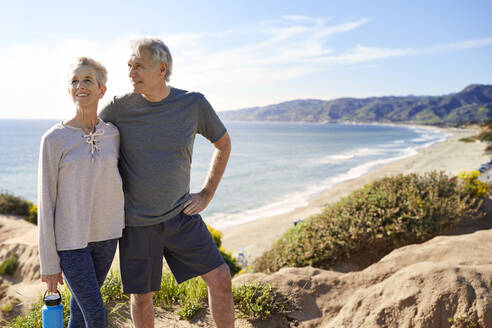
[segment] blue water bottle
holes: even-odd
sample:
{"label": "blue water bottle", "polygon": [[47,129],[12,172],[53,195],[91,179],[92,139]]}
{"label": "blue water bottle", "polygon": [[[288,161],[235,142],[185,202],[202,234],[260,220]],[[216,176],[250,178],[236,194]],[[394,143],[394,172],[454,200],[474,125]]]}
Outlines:
{"label": "blue water bottle", "polygon": [[61,295],[59,291],[57,291],[57,294],[46,295],[48,291],[45,291],[43,298],[44,304],[42,310],[42,324],[43,328],[64,328],[63,315],[63,307],[61,303]]}

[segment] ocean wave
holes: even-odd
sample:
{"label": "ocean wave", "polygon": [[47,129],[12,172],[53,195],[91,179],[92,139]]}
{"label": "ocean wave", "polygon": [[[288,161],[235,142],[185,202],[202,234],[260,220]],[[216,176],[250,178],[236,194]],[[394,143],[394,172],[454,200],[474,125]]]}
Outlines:
{"label": "ocean wave", "polygon": [[[409,127],[420,134],[418,140],[410,140],[421,144],[406,147],[406,140],[395,140],[389,144],[381,145],[380,148],[360,148],[337,154],[331,154],[310,162],[310,166],[329,164],[368,156],[385,154],[386,158],[381,158],[357,165],[349,169],[345,172],[328,178],[314,186],[310,186],[303,191],[291,193],[287,194],[279,200],[273,202],[253,209],[231,213],[212,213],[206,217],[208,223],[209,222],[219,229],[226,229],[230,227],[263,218],[289,212],[299,207],[306,206],[309,199],[338,184],[357,178],[374,170],[386,164],[417,154],[419,150],[429,147],[437,143],[447,140],[451,135],[437,130],[424,128],[413,127]],[[391,152],[391,157],[387,156]]]}
{"label": "ocean wave", "polygon": [[[348,171],[326,179],[316,186],[312,186],[302,192],[297,192],[288,194],[282,199],[260,207],[238,213],[218,213],[212,214],[207,217],[207,221],[215,227],[219,229],[226,229],[230,227],[263,218],[289,212],[299,207],[308,205],[308,200],[324,191],[333,187],[338,184],[357,178],[383,165],[417,154],[417,150],[425,147],[421,146],[409,147],[401,150],[397,156],[375,160],[350,168]],[[427,148],[432,143],[428,143]]]}
{"label": "ocean wave", "polygon": [[416,154],[418,150],[414,147],[408,147],[408,148],[401,150],[401,154],[397,156],[393,157],[380,159],[368,162],[357,166],[350,169],[346,172],[338,175],[334,177],[327,179],[324,184],[326,187],[330,188],[337,184],[359,177],[367,173],[376,168],[381,166]]}
{"label": "ocean wave", "polygon": [[387,151],[379,148],[359,148],[357,149],[337,154],[328,155],[312,161],[308,166],[313,166],[329,164],[337,163],[341,161],[353,159],[357,157],[365,157],[374,155],[378,155]]}
{"label": "ocean wave", "polygon": [[391,149],[391,151],[397,150],[398,148],[403,146],[406,142],[405,140],[395,140],[395,141],[388,143],[382,144],[380,147],[386,151],[388,151],[388,149]]}
{"label": "ocean wave", "polygon": [[422,142],[434,139],[431,135],[430,137],[428,136],[423,136],[425,137],[411,139],[412,142]]}
{"label": "ocean wave", "polygon": [[315,187],[302,192],[290,193],[280,200],[257,208],[243,211],[236,213],[217,213],[209,215],[204,219],[218,229],[225,230],[230,227],[253,221],[264,217],[268,217],[286,213],[299,207],[305,206],[308,204],[308,200],[313,195],[322,191],[325,188]]}

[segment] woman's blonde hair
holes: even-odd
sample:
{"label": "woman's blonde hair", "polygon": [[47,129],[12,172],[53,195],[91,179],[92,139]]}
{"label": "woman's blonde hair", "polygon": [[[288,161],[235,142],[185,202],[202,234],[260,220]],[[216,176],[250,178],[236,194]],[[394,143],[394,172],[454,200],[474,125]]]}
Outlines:
{"label": "woman's blonde hair", "polygon": [[72,70],[72,71],[78,67],[83,66],[87,66],[91,67],[95,70],[96,74],[96,78],[99,85],[100,86],[105,86],[107,81],[107,71],[105,67],[99,62],[89,57],[80,57],[75,60],[75,62],[70,66]]}

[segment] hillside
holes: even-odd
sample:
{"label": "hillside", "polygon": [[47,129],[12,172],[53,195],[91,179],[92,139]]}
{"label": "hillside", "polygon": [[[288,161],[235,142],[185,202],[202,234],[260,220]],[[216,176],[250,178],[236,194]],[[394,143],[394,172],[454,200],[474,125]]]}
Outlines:
{"label": "hillside", "polygon": [[[245,283],[249,281],[272,283],[285,293],[296,296],[300,309],[288,315],[289,322],[300,322],[299,326],[308,328],[321,327],[331,328],[388,327],[450,328],[469,327],[492,327],[492,310],[490,293],[492,273],[492,266],[487,251],[491,243],[492,230],[484,230],[469,234],[437,237],[423,244],[403,247],[394,251],[365,270],[345,273],[318,269],[310,267],[298,268],[285,268],[271,275],[261,273],[242,275],[234,280],[235,284]],[[290,327],[275,324],[271,319],[268,327]],[[454,319],[454,325],[448,321]]]}
{"label": "hillside", "polygon": [[468,86],[460,92],[441,96],[404,96],[400,97],[394,96],[365,98],[361,99],[353,98],[341,98],[329,101],[313,99],[294,100],[273,105],[222,112],[218,113],[223,120],[236,121],[268,121],[291,122],[325,122],[396,123],[441,124],[456,124],[473,121],[481,121],[492,119],[492,85],[482,85],[474,84]]}
{"label": "hillside", "polygon": [[[458,227],[453,236],[441,236],[419,245],[411,245],[397,249],[379,261],[361,271],[343,272],[327,271],[310,267],[300,268],[285,268],[271,275],[261,273],[240,275],[233,280],[235,286],[252,281],[257,282],[268,282],[276,286],[282,292],[290,295],[296,299],[296,308],[290,313],[281,316],[277,315],[264,321],[237,320],[236,326],[241,328],[338,327],[416,327],[427,328],[492,327],[492,310],[490,293],[492,277],[492,263],[489,255],[492,244],[492,219],[488,218]],[[0,216],[0,237],[2,249],[22,250],[20,257],[21,266],[14,277],[3,281],[0,306],[17,297],[22,301],[20,305],[26,310],[44,289],[44,283],[39,283],[37,251],[24,252],[26,244],[34,250],[36,242],[36,227],[22,220]],[[156,313],[156,327],[214,327],[209,311],[205,310],[196,318],[190,321],[179,320],[173,312],[158,309]],[[130,322],[123,317],[111,322],[113,327],[131,327]],[[448,318],[465,321],[463,325],[450,325]],[[127,304],[122,312],[128,317]],[[16,315],[20,309],[14,309]],[[5,250],[0,257],[5,256]],[[0,327],[2,317],[0,312]]]}

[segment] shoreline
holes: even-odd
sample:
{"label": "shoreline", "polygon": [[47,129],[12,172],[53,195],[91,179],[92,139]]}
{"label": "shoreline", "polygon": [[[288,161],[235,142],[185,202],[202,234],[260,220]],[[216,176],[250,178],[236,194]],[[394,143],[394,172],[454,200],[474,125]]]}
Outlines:
{"label": "shoreline", "polygon": [[[476,129],[456,129],[431,127],[434,129],[438,129],[444,134],[451,135],[444,140],[427,147],[419,149],[417,153],[391,162],[357,177],[339,183],[308,199],[307,204],[296,208],[285,213],[268,216],[230,227],[223,231],[222,243],[225,248],[235,254],[242,252],[249,261],[259,256],[265,251],[293,225],[294,221],[306,218],[314,214],[320,213],[324,207],[339,200],[353,191],[376,179],[391,175],[428,172],[433,170],[444,171],[448,174],[455,175],[460,171],[477,169],[482,164],[489,161],[490,157],[483,152],[485,143],[466,143],[457,141],[461,138],[476,134]],[[411,126],[421,128],[428,128],[430,127]]]}
{"label": "shoreline", "polygon": [[[425,142],[422,144],[399,149],[400,154],[396,154],[392,157],[385,157],[364,162],[332,176],[328,176],[304,187],[294,192],[292,191],[285,194],[279,199],[257,207],[230,214],[220,213],[209,215],[205,215],[208,223],[215,228],[224,232],[236,226],[249,223],[267,217],[282,215],[288,213],[298,208],[309,205],[309,200],[318,196],[327,190],[341,183],[352,180],[369,173],[383,166],[402,159],[413,156],[423,149],[428,148],[451,137],[449,130],[433,126],[420,125],[414,124],[392,124],[388,123],[358,124],[344,122],[345,125],[369,125],[385,127],[401,127],[414,132],[420,135],[419,140]],[[427,139],[427,133],[439,135]],[[305,124],[321,125],[323,123],[310,122]],[[303,122],[286,122],[289,124],[304,124]],[[272,122],[275,123],[286,123],[284,122]],[[345,153],[339,155],[344,157]],[[257,123],[266,123],[264,122],[254,122]],[[349,155],[353,157],[358,155]]]}

